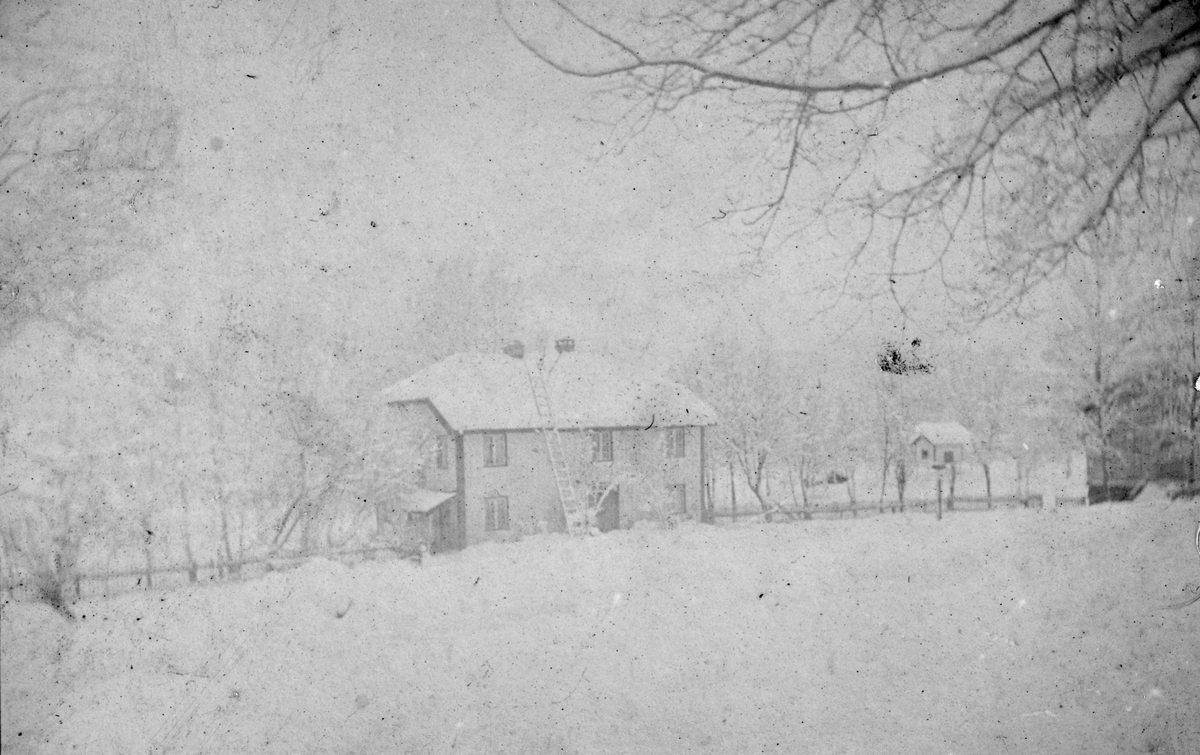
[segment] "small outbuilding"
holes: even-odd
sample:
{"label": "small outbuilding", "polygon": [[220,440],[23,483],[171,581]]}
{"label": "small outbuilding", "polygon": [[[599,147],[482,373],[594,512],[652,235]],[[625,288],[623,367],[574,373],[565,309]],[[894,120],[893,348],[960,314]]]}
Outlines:
{"label": "small outbuilding", "polygon": [[962,462],[972,443],[972,436],[964,426],[956,422],[927,422],[916,425],[910,444],[915,462],[920,466],[931,467],[935,465],[954,465]]}

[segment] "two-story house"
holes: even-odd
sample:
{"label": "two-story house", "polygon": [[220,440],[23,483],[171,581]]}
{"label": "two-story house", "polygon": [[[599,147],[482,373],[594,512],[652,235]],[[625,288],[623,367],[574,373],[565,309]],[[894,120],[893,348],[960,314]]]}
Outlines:
{"label": "two-story house", "polygon": [[[406,420],[426,426],[433,441],[425,462],[421,489],[401,505],[427,529],[431,548],[437,550],[541,531],[566,531],[566,520],[545,435],[546,426],[556,427],[575,495],[591,504],[595,526],[602,531],[630,526],[637,518],[696,517],[705,505],[705,428],[716,423],[715,411],[687,388],[599,355],[575,352],[571,339],[561,339],[554,355],[526,358],[522,347],[501,353],[461,353],[438,362],[383,391],[382,401],[405,414]],[[544,382],[551,417],[539,410],[531,377]]]}

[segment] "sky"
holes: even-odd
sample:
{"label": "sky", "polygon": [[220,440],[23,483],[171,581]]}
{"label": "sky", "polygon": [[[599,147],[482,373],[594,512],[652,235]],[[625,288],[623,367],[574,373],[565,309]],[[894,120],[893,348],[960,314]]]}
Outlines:
{"label": "sky", "polygon": [[[962,316],[932,285],[909,292],[917,304],[905,321],[889,302],[837,296],[848,277],[852,294],[864,271],[845,269],[835,237],[809,235],[788,252],[748,265],[746,238],[724,216],[751,173],[731,123],[697,111],[657,122],[635,139],[612,125],[622,114],[620,102],[596,96],[602,83],[566,77],[538,61],[513,38],[491,3],[212,0],[193,4],[86,0],[80,3],[10,2],[0,9],[1,95],[12,100],[53,86],[124,92],[134,112],[158,114],[176,126],[172,162],[131,206],[155,240],[154,251],[92,291],[93,306],[126,329],[171,330],[184,342],[215,326],[231,298],[258,312],[282,308],[303,327],[326,333],[348,332],[358,348],[378,351],[367,382],[381,383],[410,367],[394,350],[414,324],[414,295],[440,262],[467,249],[498,256],[525,292],[518,337],[541,339],[570,334],[582,345],[664,367],[722,321],[753,323],[779,348],[811,353],[825,363],[870,365],[882,341],[911,336],[953,340]],[[974,330],[965,338],[1040,351],[1042,330],[1034,321],[1007,319]]]}

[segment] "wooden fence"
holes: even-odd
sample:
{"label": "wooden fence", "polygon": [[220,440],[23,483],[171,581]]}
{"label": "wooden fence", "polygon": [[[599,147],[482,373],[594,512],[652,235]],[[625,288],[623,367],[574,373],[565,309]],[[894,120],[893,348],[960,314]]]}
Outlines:
{"label": "wooden fence", "polygon": [[[777,506],[766,511],[750,509],[733,511],[726,509],[714,510],[713,515],[719,519],[768,519],[772,521],[789,521],[870,516],[888,513],[897,513],[909,510],[930,513],[936,512],[937,499],[907,500],[901,506],[898,501],[870,502],[859,502],[854,504],[824,505],[806,507]],[[942,505],[943,513],[979,511],[1007,508],[1043,508],[1044,502],[1041,494],[1026,497],[1012,496],[994,496],[990,501],[985,497],[957,497],[952,500],[943,498]],[[1059,497],[1055,503],[1060,506],[1081,506],[1087,504],[1087,499],[1081,497],[1071,498]]]}
{"label": "wooden fence", "polygon": [[257,578],[271,572],[288,570],[318,557],[350,565],[367,561],[406,559],[420,563],[426,550],[418,543],[401,543],[353,549],[289,554],[275,554],[230,561],[216,561],[190,564],[184,563],[148,568],[70,573],[57,577],[28,575],[24,579],[0,578],[0,594],[13,601],[44,601],[55,588],[66,601],[106,597],[142,589],[174,589],[188,586],[213,584]]}

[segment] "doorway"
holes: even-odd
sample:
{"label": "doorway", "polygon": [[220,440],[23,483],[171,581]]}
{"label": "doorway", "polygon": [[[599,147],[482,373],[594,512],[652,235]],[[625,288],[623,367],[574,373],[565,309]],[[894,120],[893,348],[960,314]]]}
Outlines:
{"label": "doorway", "polygon": [[619,487],[615,486],[600,503],[595,516],[596,527],[602,532],[606,532],[620,528],[619,498]]}

